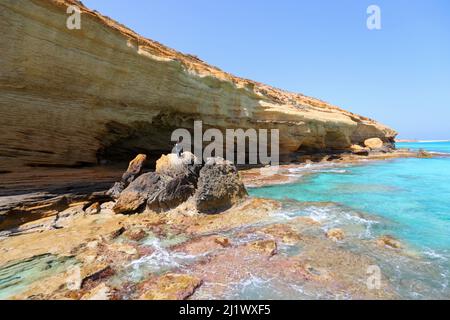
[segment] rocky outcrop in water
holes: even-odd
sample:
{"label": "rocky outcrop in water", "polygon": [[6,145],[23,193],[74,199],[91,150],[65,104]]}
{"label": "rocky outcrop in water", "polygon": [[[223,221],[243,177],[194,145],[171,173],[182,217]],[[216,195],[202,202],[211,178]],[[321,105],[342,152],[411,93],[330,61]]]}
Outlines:
{"label": "rocky outcrop in water", "polygon": [[[37,0],[29,1],[1,0],[0,5],[0,46],[2,54],[0,80],[0,171],[7,172],[17,170],[20,166],[43,167],[65,167],[91,165],[111,161],[127,161],[130,154],[146,153],[152,161],[171,151],[170,135],[176,127],[192,130],[194,120],[202,120],[205,129],[213,127],[222,130],[229,128],[280,129],[280,153],[286,156],[296,152],[311,152],[347,149],[353,144],[363,144],[364,140],[376,137],[387,143],[393,142],[397,132],[377,122],[341,109],[322,101],[299,94],[289,93],[257,82],[235,77],[203,62],[194,56],[180,53],[151,40],[146,39],[120,24],[83,6],[80,2],[73,0]],[[67,7],[74,4],[81,8],[81,30],[70,30],[66,27]]]}
{"label": "rocky outcrop in water", "polygon": [[[118,199],[113,209],[116,213],[123,214],[139,212],[148,209],[156,212],[167,211],[173,209],[192,198],[195,207],[199,212],[212,214],[227,210],[248,196],[246,189],[239,177],[237,169],[232,163],[221,158],[210,158],[203,167],[195,163],[195,156],[189,152],[185,152],[179,157],[174,154],[164,155],[157,162],[157,168],[156,172],[147,173],[140,176],[118,195]],[[108,193],[113,193],[116,189],[117,184]]]}

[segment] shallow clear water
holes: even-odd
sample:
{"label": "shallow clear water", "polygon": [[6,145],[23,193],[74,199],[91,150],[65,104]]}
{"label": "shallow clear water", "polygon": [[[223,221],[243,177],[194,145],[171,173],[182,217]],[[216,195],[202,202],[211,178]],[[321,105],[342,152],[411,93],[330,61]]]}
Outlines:
{"label": "shallow clear water", "polygon": [[74,265],[73,259],[46,254],[46,255],[37,256],[23,261],[17,262],[4,266],[0,270],[0,300],[9,298],[26,290],[29,285],[44,278],[67,269],[69,266]]}
{"label": "shallow clear water", "polygon": [[[299,211],[298,215],[308,215],[318,219],[327,219],[335,225],[340,223],[360,225],[366,224],[365,232],[361,236],[372,238],[387,234],[395,236],[435,265],[440,266],[442,281],[437,281],[438,285],[447,286],[450,256],[450,157],[437,157],[430,159],[399,159],[381,162],[368,162],[362,165],[348,166],[339,170],[322,170],[313,174],[303,176],[297,183],[250,189],[251,196],[284,200],[288,199],[311,202],[332,202],[332,205],[313,204],[309,207]],[[418,143],[398,144],[400,148],[423,149],[434,152],[450,152],[450,142],[439,142],[435,143]],[[358,215],[350,215],[351,212],[359,212],[380,221],[376,223],[367,223],[368,218],[358,221]],[[351,216],[356,217],[351,221]]]}

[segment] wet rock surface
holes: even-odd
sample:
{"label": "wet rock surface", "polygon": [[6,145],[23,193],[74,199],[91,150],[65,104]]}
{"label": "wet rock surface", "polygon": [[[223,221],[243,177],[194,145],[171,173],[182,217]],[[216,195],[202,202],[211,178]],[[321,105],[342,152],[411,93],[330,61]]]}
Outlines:
{"label": "wet rock surface", "polygon": [[326,233],[327,238],[328,238],[334,241],[341,241],[345,239],[345,233],[343,230],[335,228],[328,231]]}
{"label": "wet rock surface", "polygon": [[[195,197],[199,183],[192,182],[196,187],[187,200],[173,208],[158,211],[148,209],[149,190],[160,183],[162,191],[173,180],[173,187],[168,189],[177,193],[184,184],[178,181],[179,174],[173,176],[163,175],[163,182],[160,173],[143,173],[128,186],[128,215],[118,214],[111,210],[121,202],[95,198],[77,203],[66,202],[58,213],[20,226],[27,232],[3,237],[0,241],[0,299],[63,299],[104,300],[127,299],[391,299],[411,297],[401,289],[406,285],[418,292],[430,293],[426,283],[411,276],[417,270],[429,274],[438,274],[436,270],[419,256],[390,236],[368,239],[362,236],[366,231],[363,226],[336,225],[335,218],[317,220],[317,216],[298,216],[298,212],[307,212],[310,204],[291,201],[281,203],[271,200],[243,197],[228,209],[218,214],[200,214],[196,208]],[[372,290],[367,286],[368,269],[372,266],[379,266],[382,273],[381,289]],[[237,173],[230,168],[231,176],[230,180],[235,187]],[[406,274],[400,285],[397,275],[399,268]],[[313,204],[326,211],[333,203]],[[131,205],[147,209],[134,211]],[[356,213],[358,220],[369,218]]]}
{"label": "wet rock surface", "polygon": [[167,274],[158,278],[151,280],[143,285],[145,293],[141,295],[140,300],[184,300],[190,297],[195,291],[202,284],[202,280],[192,276],[180,274]]}
{"label": "wet rock surface", "polygon": [[[346,231],[345,242],[330,241],[324,234],[323,225],[308,217],[290,217],[280,216],[281,205],[275,201],[250,198],[219,215],[193,214],[178,208],[163,213],[147,212],[137,215],[119,215],[103,210],[97,215],[80,214],[66,221],[64,228],[40,233],[34,233],[0,240],[2,251],[0,258],[0,292],[2,298],[17,299],[81,299],[92,300],[125,299],[367,299],[391,299],[400,296],[386,274],[390,262],[421,266],[420,260],[396,250],[385,250],[372,241],[364,242],[351,231]],[[383,282],[380,290],[370,290],[367,286],[367,268],[375,264],[383,266]],[[13,273],[22,285],[4,281]],[[64,244],[57,240],[65,238]],[[290,204],[294,211],[295,204]]]}

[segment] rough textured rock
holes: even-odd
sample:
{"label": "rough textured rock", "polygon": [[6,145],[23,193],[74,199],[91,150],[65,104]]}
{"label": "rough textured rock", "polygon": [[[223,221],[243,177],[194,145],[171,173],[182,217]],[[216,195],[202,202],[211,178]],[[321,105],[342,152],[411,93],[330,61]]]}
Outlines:
{"label": "rough textured rock", "polygon": [[285,224],[275,224],[264,228],[258,231],[261,233],[269,235],[285,244],[292,245],[297,244],[302,239],[300,235],[296,231],[293,227]]}
{"label": "rough textured rock", "polygon": [[107,195],[108,195],[115,199],[118,199],[123,190],[139,176],[143,173],[143,167],[147,159],[147,155],[141,154],[134,159],[130,162],[127,170],[122,176],[121,182],[116,182],[111,189],[108,190]]}
{"label": "rough textured rock", "polygon": [[127,230],[124,234],[125,237],[133,241],[140,241],[146,237],[147,236],[147,232],[143,229],[130,229],[132,230]]}
{"label": "rough textured rock", "polygon": [[248,244],[248,248],[252,251],[270,256],[276,255],[277,251],[277,244],[275,241],[271,240],[264,240],[262,241],[258,241]]}
{"label": "rough textured rock", "polygon": [[236,167],[230,162],[220,158],[210,158],[200,172],[200,177],[198,182],[198,186],[195,197],[197,208],[201,213],[216,213],[227,209],[236,204],[248,195],[243,183],[240,179]]}
{"label": "rough textured rock", "polygon": [[199,211],[203,213],[216,213],[228,209],[247,196],[247,192],[239,176],[236,168],[232,163],[221,158],[210,158],[200,171],[201,165],[194,164],[195,156],[190,153],[184,153],[182,158],[172,154],[162,156],[157,162],[157,172],[144,174],[140,176],[118,195],[118,200],[113,208],[114,212],[121,214],[136,213],[146,208],[156,212],[161,212],[173,209],[185,202],[195,194],[195,203]]}
{"label": "rough textured rock", "polygon": [[398,240],[393,237],[389,235],[385,235],[377,239],[376,242],[380,247],[385,247],[393,249],[399,249],[403,248],[403,245]]}
{"label": "rough textured rock", "polygon": [[161,178],[160,174],[154,173],[148,173],[140,176],[125,189],[120,195],[116,204],[113,209],[115,213],[122,214],[135,213],[139,210],[144,209],[148,199],[153,196],[153,197],[163,190],[165,183]]}
{"label": "rough textured rock", "polygon": [[160,277],[149,283],[146,287],[146,291],[140,298],[140,300],[183,300],[188,298],[194,293],[196,289],[202,285],[202,280],[198,278],[187,275],[179,274],[167,274]]}
{"label": "rough textured rock", "polygon": [[364,141],[364,145],[372,150],[382,149],[384,144],[382,140],[378,138],[372,138]]}
{"label": "rough textured rock", "polygon": [[189,175],[181,175],[172,179],[166,183],[159,192],[150,196],[147,203],[147,207],[151,210],[158,212],[172,209],[176,207],[186,201],[194,194],[195,190],[196,181],[196,177]]}
{"label": "rough textured rock", "polygon": [[[385,142],[393,142],[397,132],[377,122],[304,95],[285,92],[263,84],[235,77],[203,62],[194,56],[179,53],[154,41],[146,39],[120,24],[87,8],[75,0],[37,0],[29,1],[1,0],[0,5],[0,16],[2,64],[0,78],[0,135],[3,141],[0,145],[1,171],[13,171],[22,166],[76,166],[99,163],[106,159],[112,161],[127,160],[130,154],[143,152],[151,157],[170,152],[173,147],[169,137],[175,128],[193,129],[193,120],[202,120],[205,127],[213,127],[223,130],[230,128],[280,129],[280,151],[283,156],[299,150],[307,152],[311,151],[348,148],[353,144],[362,144],[368,138],[378,137]],[[66,26],[68,5],[76,3],[81,8],[82,30],[69,30]]]}
{"label": "rough textured rock", "polygon": [[339,229],[332,229],[328,231],[327,230],[326,237],[330,239],[337,242],[338,241],[340,241],[344,240],[345,236],[345,234],[343,230]]}
{"label": "rough textured rock", "polygon": [[135,180],[136,178],[142,174],[143,167],[147,158],[148,157],[144,154],[139,154],[136,158],[131,161],[127,170],[123,175],[122,178],[122,182],[129,184]]}

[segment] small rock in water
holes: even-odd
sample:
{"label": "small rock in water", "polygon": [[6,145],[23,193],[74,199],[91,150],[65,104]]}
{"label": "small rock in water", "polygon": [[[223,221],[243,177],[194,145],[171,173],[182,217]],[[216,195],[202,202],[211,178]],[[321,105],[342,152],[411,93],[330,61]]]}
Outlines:
{"label": "small rock in water", "polygon": [[393,237],[389,235],[385,235],[385,236],[380,237],[376,242],[379,246],[384,247],[392,248],[395,249],[399,249],[403,248],[402,244],[398,240]]}
{"label": "small rock in water", "polygon": [[264,240],[262,241],[258,241],[248,244],[248,248],[251,250],[256,252],[265,254],[269,256],[273,256],[273,255],[277,254],[278,247],[276,242],[272,240]]}
{"label": "small rock in water", "polygon": [[319,226],[322,224],[318,221],[313,219],[314,218],[304,216],[300,216],[300,217],[295,218],[290,221],[294,224],[298,224],[302,226]]}
{"label": "small rock in water", "polygon": [[88,265],[83,265],[81,269],[81,277],[82,281],[81,286],[82,288],[86,286],[90,283],[96,282],[96,281],[110,277],[114,272],[114,271],[109,264],[101,262],[97,263],[93,263]]}
{"label": "small rock in water", "polygon": [[263,233],[269,235],[274,238],[279,240],[284,243],[289,245],[293,245],[299,243],[302,239],[301,237],[296,230],[292,227],[288,225],[284,224],[276,224],[263,228],[258,232]]}
{"label": "small rock in water", "polygon": [[139,253],[138,252],[136,248],[130,245],[118,243],[114,243],[110,245],[109,244],[108,249],[111,250],[116,251],[124,253],[128,255],[135,256]]}
{"label": "small rock in water", "polygon": [[122,235],[126,230],[126,228],[125,227],[121,227],[113,231],[109,234],[105,236],[105,240],[110,241],[115,239]]}
{"label": "small rock in water", "polygon": [[216,243],[220,245],[225,248],[230,247],[231,245],[230,240],[228,238],[224,237],[217,237],[214,239],[215,243]]}
{"label": "small rock in water", "polygon": [[326,234],[327,238],[328,238],[336,242],[344,240],[345,236],[345,234],[343,230],[341,229],[330,229]]}
{"label": "small rock in water", "polygon": [[139,241],[145,238],[147,235],[146,231],[143,229],[133,229],[126,231],[123,235],[127,238],[133,241]]}

